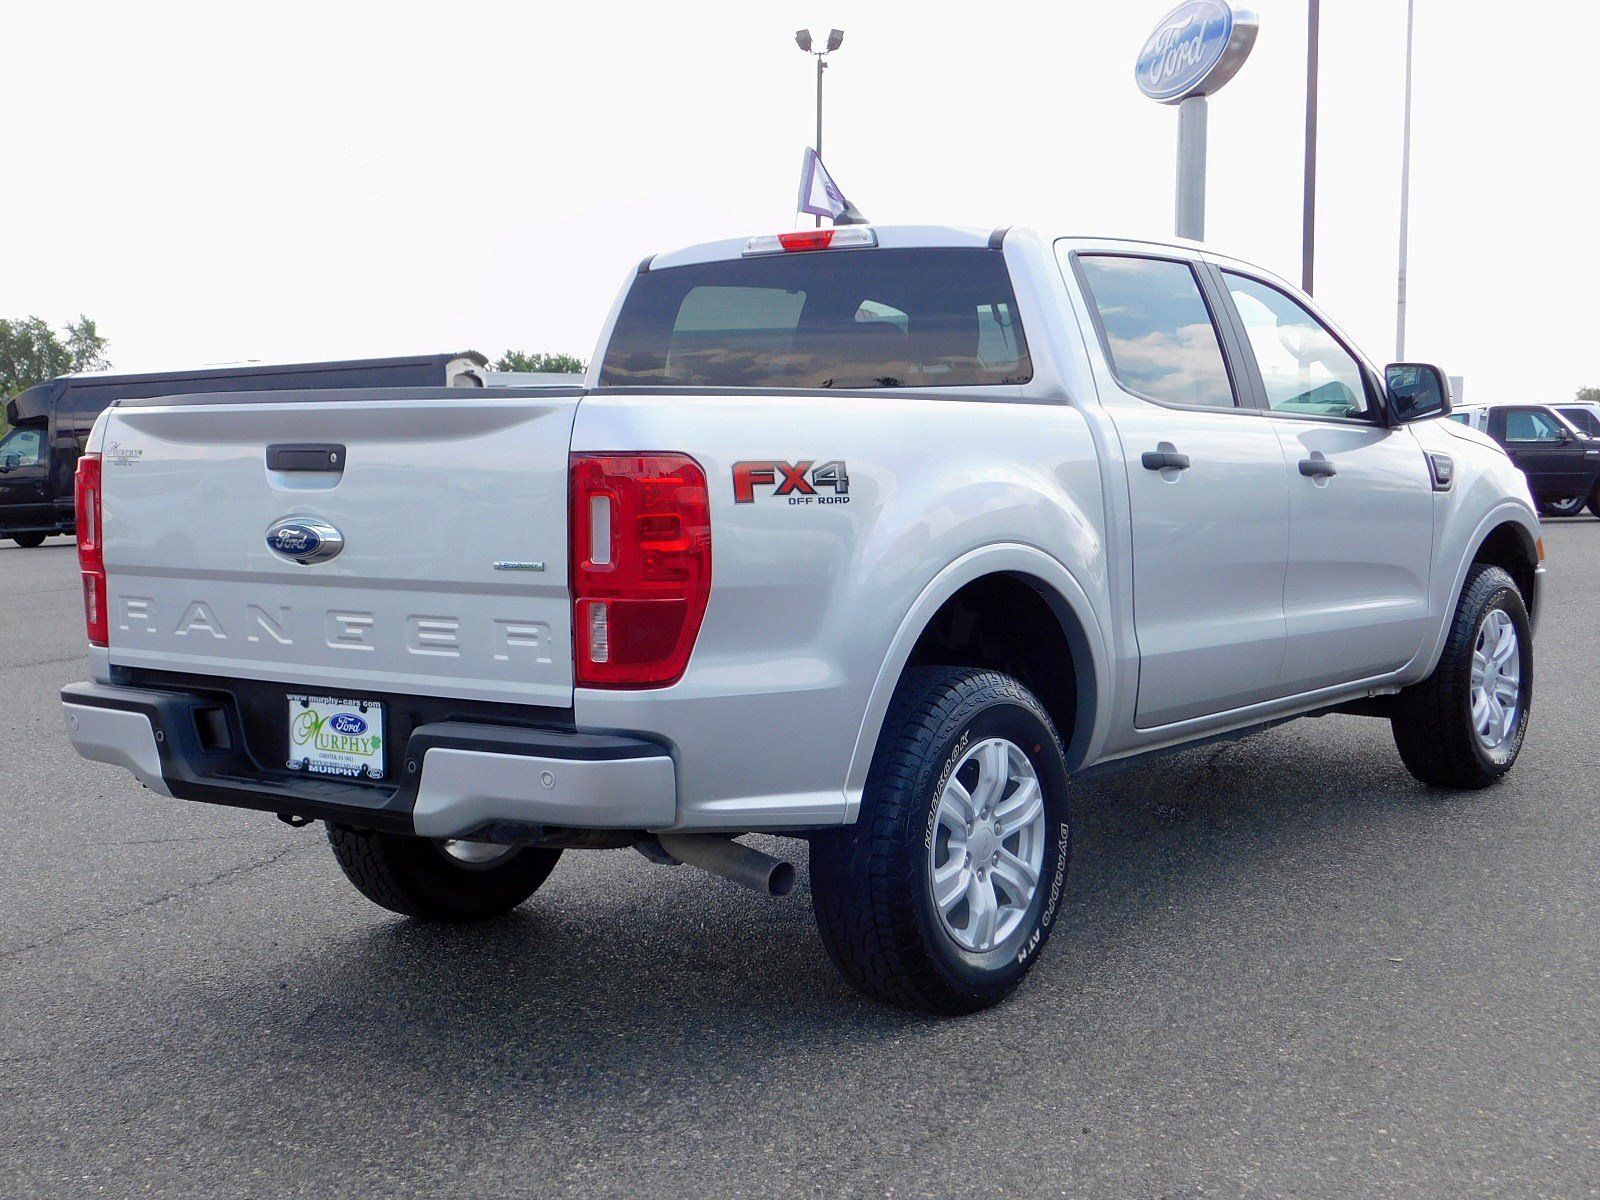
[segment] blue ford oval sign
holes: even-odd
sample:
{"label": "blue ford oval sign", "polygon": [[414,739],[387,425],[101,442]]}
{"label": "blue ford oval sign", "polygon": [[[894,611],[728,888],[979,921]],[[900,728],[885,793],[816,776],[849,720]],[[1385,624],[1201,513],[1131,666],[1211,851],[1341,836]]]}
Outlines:
{"label": "blue ford oval sign", "polygon": [[305,565],[325,561],[339,554],[344,545],[342,534],[334,527],[324,521],[313,518],[288,518],[274,523],[266,532],[266,543],[269,549],[281,557]]}
{"label": "blue ford oval sign", "polygon": [[1192,96],[1212,94],[1230,80],[1248,56],[1256,36],[1258,22],[1253,11],[1235,8],[1224,0],[1189,0],[1165,16],[1145,43],[1136,64],[1136,82],[1147,97],[1166,103],[1176,103]]}

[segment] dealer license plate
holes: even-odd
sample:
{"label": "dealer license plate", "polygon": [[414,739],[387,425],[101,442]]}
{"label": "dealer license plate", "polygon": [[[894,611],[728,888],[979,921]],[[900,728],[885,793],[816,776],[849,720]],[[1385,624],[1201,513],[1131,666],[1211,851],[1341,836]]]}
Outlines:
{"label": "dealer license plate", "polygon": [[290,693],[288,697],[288,769],[323,775],[380,780],[384,775],[384,731],[382,705],[375,701]]}

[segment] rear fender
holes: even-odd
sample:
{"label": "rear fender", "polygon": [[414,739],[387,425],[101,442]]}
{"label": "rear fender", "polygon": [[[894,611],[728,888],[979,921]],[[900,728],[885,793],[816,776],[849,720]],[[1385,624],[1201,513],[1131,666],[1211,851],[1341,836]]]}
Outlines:
{"label": "rear fender", "polygon": [[847,824],[857,819],[868,773],[891,699],[919,638],[940,608],[964,586],[988,575],[1005,574],[1026,577],[1044,586],[1040,590],[1062,624],[1073,655],[1078,685],[1077,714],[1074,729],[1060,731],[1067,744],[1067,762],[1070,771],[1091,759],[1096,748],[1104,744],[1111,706],[1101,703],[1110,675],[1110,654],[1087,592],[1064,565],[1035,547],[1019,544],[997,544],[975,549],[949,565],[924,588],[898,627],[874,684],[852,756],[846,782]]}

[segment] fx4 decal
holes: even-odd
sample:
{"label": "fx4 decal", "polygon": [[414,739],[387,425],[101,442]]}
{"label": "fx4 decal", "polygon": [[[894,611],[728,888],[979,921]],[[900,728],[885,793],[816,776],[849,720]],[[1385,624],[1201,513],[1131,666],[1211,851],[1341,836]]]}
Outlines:
{"label": "fx4 decal", "polygon": [[[732,468],[735,503],[755,503],[757,487],[771,487],[773,497],[786,497],[789,504],[847,504],[849,483],[846,465],[842,460],[833,460],[817,464],[812,459],[794,463],[772,460],[737,461]],[[824,496],[823,489],[831,493]]]}

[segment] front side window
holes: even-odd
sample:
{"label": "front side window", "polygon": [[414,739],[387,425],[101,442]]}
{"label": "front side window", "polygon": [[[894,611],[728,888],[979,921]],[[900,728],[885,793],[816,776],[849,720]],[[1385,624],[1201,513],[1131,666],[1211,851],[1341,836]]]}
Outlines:
{"label": "front side window", "polygon": [[38,465],[42,461],[43,445],[43,431],[35,428],[20,428],[12,431],[0,442],[0,467],[7,470]]}
{"label": "front side window", "polygon": [[1275,412],[1339,418],[1371,418],[1364,375],[1357,360],[1315,316],[1288,295],[1271,286],[1249,277],[1224,272],[1224,279],[1242,322],[1264,384],[1269,407]]}
{"label": "front side window", "polygon": [[777,389],[958,387],[1025,384],[1032,378],[1032,367],[1004,257],[999,251],[979,248],[875,248],[778,254],[648,270],[637,277],[624,302],[601,366],[600,386],[717,387]]}
{"label": "front side window", "polygon": [[1506,441],[1521,443],[1560,443],[1565,440],[1566,435],[1558,420],[1550,414],[1537,410],[1509,410],[1506,415]]}
{"label": "front side window", "polygon": [[1164,403],[1192,406],[1232,408],[1237,402],[1215,328],[1191,266],[1182,262],[1150,258],[1084,254],[1078,259],[1104,334],[1106,352],[1119,383],[1136,394]]}

